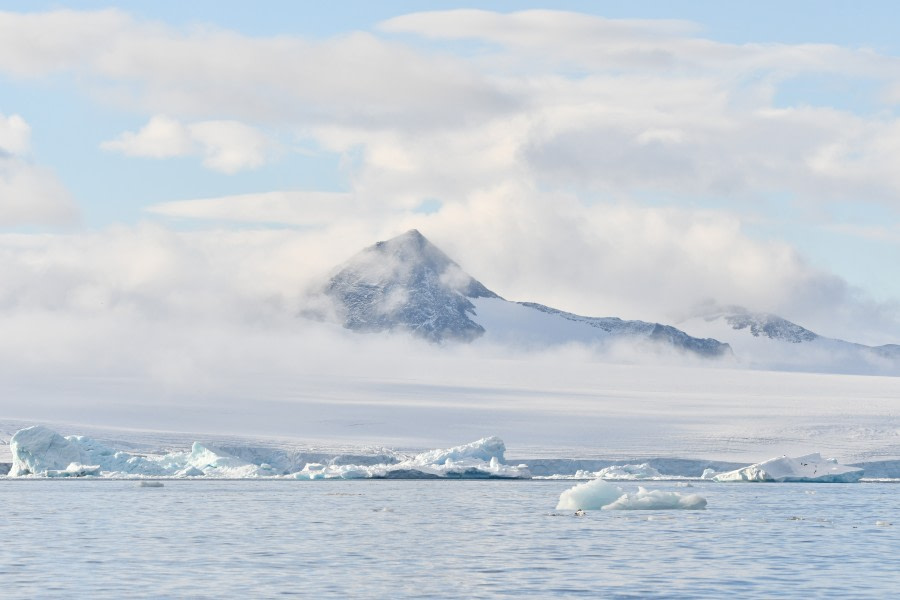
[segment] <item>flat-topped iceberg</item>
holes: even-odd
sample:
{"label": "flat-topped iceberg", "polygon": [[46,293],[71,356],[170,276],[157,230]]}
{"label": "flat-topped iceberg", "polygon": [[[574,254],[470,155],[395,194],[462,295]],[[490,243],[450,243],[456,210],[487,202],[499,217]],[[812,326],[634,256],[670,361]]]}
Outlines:
{"label": "flat-topped iceberg", "polygon": [[823,459],[820,454],[816,453],[795,458],[784,456],[772,459],[728,472],[715,475],[712,479],[719,482],[797,482],[848,483],[857,482],[863,475],[863,469],[839,464],[835,459]]}
{"label": "flat-topped iceberg", "polygon": [[389,458],[390,462],[360,464],[306,463],[301,470],[272,467],[282,458],[275,449],[270,457],[258,452],[249,453],[253,459],[249,460],[195,441],[189,452],[172,452],[157,454],[135,454],[115,450],[93,439],[82,436],[63,436],[43,426],[35,426],[18,431],[11,439],[9,446],[14,460],[8,476],[63,477],[99,476],[120,478],[163,477],[209,477],[230,478],[291,477],[298,479],[407,478],[530,478],[527,465],[507,465],[504,458],[505,448],[503,441],[496,437],[490,437],[468,444],[446,449],[433,450],[410,456],[397,454],[389,457],[377,455],[379,459]]}
{"label": "flat-topped iceberg", "polygon": [[594,474],[596,477],[609,480],[636,480],[655,479],[664,478],[659,471],[646,462],[641,464],[635,464],[615,465],[604,468]]}
{"label": "flat-topped iceberg", "polygon": [[637,492],[632,494],[627,493],[619,487],[600,478],[575,486],[562,492],[556,509],[581,510],[656,510],[679,509],[697,510],[706,508],[707,500],[698,494],[685,494],[655,490],[648,490],[640,486]]}

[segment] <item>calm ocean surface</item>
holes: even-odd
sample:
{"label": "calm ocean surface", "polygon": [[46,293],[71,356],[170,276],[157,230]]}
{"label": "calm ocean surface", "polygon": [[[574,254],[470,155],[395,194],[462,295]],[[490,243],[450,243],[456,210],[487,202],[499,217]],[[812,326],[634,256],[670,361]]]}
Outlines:
{"label": "calm ocean surface", "polygon": [[575,484],[563,481],[168,481],[163,488],[139,488],[134,481],[43,480],[0,480],[0,586],[3,598],[136,598],[309,597],[423,598],[530,597],[661,598],[886,598],[900,595],[900,485],[885,483],[839,484],[715,484],[704,482],[686,490],[667,482],[646,482],[648,488],[699,493],[710,501],[706,511],[592,511],[580,518],[554,509],[559,493]]}

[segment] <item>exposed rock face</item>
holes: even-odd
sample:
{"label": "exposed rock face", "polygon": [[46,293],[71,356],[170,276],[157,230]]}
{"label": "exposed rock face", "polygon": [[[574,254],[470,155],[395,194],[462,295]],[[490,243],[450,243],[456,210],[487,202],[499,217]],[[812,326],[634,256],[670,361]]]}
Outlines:
{"label": "exposed rock face", "polygon": [[775,315],[764,313],[751,313],[738,307],[731,307],[725,317],[726,321],[736,330],[748,328],[754,337],[762,336],[792,343],[798,343],[815,340],[819,336],[813,332],[799,325]]}
{"label": "exposed rock face", "polygon": [[379,242],[352,257],[330,281],[325,292],[334,300],[345,327],[358,331],[372,332],[400,329],[407,329],[420,336],[435,342],[451,339],[469,341],[483,334],[484,328],[473,320],[474,307],[469,298],[500,297],[470,276],[415,229],[390,240]]}

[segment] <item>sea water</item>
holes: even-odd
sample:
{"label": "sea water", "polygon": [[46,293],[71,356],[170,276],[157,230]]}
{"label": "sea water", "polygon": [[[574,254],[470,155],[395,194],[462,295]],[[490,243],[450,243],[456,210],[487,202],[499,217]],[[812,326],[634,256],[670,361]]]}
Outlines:
{"label": "sea water", "polygon": [[830,484],[717,484],[701,481],[686,489],[673,482],[651,482],[649,488],[702,494],[710,503],[704,511],[589,511],[582,517],[554,509],[560,493],[574,484],[566,481],[165,481],[161,488],[139,487],[135,481],[69,480],[0,480],[0,569],[3,598],[187,598],[260,597],[470,598],[491,597],[694,598],[769,598],[773,597],[884,598],[900,594],[900,486],[888,483]]}

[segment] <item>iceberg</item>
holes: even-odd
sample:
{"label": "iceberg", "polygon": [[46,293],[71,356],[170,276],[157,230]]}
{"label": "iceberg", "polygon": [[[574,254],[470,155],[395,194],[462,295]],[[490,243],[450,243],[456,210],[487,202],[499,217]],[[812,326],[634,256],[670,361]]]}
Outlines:
{"label": "iceberg", "polygon": [[[79,436],[64,437],[44,426],[35,426],[21,430],[14,434],[10,440],[10,450],[13,457],[13,462],[8,475],[14,477],[27,475],[58,476],[75,476],[81,471],[82,476],[99,472],[101,456],[114,453]],[[81,465],[91,465],[89,474]]]}
{"label": "iceberg", "polygon": [[53,469],[49,469],[45,472],[47,477],[77,477],[96,476],[100,474],[100,467],[97,465],[84,465],[77,463],[70,463],[66,469],[59,470]]}
{"label": "iceberg", "polygon": [[562,492],[556,509],[576,510],[580,509],[589,510],[598,510],[616,501],[624,494],[624,490],[613,484],[600,479],[595,479],[588,482],[582,483]]}
{"label": "iceberg", "polygon": [[307,462],[303,468],[285,468],[284,450],[272,449],[267,453],[256,450],[240,452],[244,457],[198,442],[193,443],[189,452],[176,452],[142,455],[115,450],[93,439],[82,436],[63,436],[43,426],[34,426],[19,431],[11,437],[10,445],[13,461],[9,477],[75,477],[96,476],[120,478],[165,477],[206,477],[229,478],[290,477],[301,479],[414,478],[531,478],[527,465],[507,465],[504,458],[505,446],[501,438],[489,437],[467,444],[446,449],[437,449],[410,456],[380,453],[372,457],[357,457],[362,464],[341,464],[347,457],[337,456],[326,462]]}
{"label": "iceberg", "polygon": [[602,507],[603,510],[665,510],[672,509],[701,510],[706,508],[707,500],[698,494],[683,494],[675,492],[667,492],[660,490],[648,490],[640,486],[635,494],[624,494],[614,502]]}
{"label": "iceberg", "polygon": [[628,494],[621,488],[600,478],[575,486],[562,492],[556,509],[579,510],[656,510],[685,509],[692,510],[705,509],[707,500],[698,494],[683,494],[676,492],[667,492],[659,490],[648,490],[640,486],[635,494]]}
{"label": "iceberg", "polygon": [[631,464],[621,465],[615,465],[604,468],[594,474],[599,478],[613,480],[638,480],[662,478],[662,474],[648,463],[643,463],[638,465]]}
{"label": "iceberg", "polygon": [[784,456],[716,475],[711,479],[718,482],[805,482],[828,483],[850,483],[857,482],[863,475],[863,469],[839,464],[835,459],[823,459],[819,453],[793,458]]}
{"label": "iceberg", "polygon": [[505,478],[522,479],[531,477],[527,465],[506,465],[504,457],[506,444],[498,437],[487,437],[472,443],[445,449],[432,450],[389,464],[359,465],[327,465],[319,463],[309,463],[293,477],[300,479],[345,479],[368,478]]}

